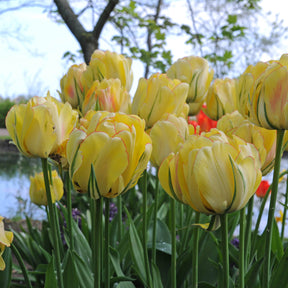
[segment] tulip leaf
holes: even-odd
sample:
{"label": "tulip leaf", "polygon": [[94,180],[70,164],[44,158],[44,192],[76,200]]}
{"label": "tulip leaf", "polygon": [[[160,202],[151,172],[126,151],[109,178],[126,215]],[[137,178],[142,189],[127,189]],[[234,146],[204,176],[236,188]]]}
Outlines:
{"label": "tulip leaf", "polygon": [[47,270],[45,276],[45,284],[44,288],[46,288],[57,287],[57,283],[54,266],[54,256],[52,256],[50,263],[48,265]]}
{"label": "tulip leaf", "polygon": [[[156,227],[156,249],[168,254],[171,255],[171,234],[169,229],[166,223],[158,219],[157,218]],[[148,230],[148,238],[149,240],[147,244],[149,249],[150,248],[152,247],[152,241],[153,227],[152,222]]]}
{"label": "tulip leaf", "polygon": [[[81,258],[85,260],[90,267],[91,267],[92,263],[92,252],[89,244],[86,238],[75,221],[72,221],[72,228],[74,239],[74,248]],[[60,202],[58,203],[62,211],[67,222],[68,222],[68,219],[67,210]],[[66,237],[68,242],[69,237]]]}
{"label": "tulip leaf", "polygon": [[[270,287],[272,288],[276,288],[280,287],[287,288],[288,278],[287,268],[288,264],[288,248],[286,248],[285,252],[278,265],[275,265],[272,271],[271,276],[271,280]],[[285,285],[284,287],[284,283],[286,283]]]}
{"label": "tulip leaf", "polygon": [[6,266],[4,270],[5,271],[0,271],[0,287],[5,288],[9,288],[10,286],[12,271],[12,261],[11,252],[10,248],[5,248],[4,252],[2,255],[2,257],[4,261]]}
{"label": "tulip leaf", "polygon": [[137,231],[132,221],[129,226],[129,236],[131,252],[133,260],[134,264],[135,262],[135,266],[134,268],[141,279],[143,283],[147,283],[146,275],[145,271],[147,270],[145,268],[144,253],[141,241]]}
{"label": "tulip leaf", "polygon": [[[134,224],[128,211],[126,210],[127,215],[129,220],[129,240],[131,256],[132,256],[135,266],[133,265],[134,270],[136,271],[142,282],[146,285],[147,281],[146,275],[147,275],[145,266],[144,255],[143,247],[139,236],[136,228]],[[149,270],[148,273],[150,273]]]}
{"label": "tulip leaf", "polygon": [[114,269],[117,276],[111,279],[111,284],[113,284],[113,282],[122,282],[116,287],[135,288],[134,284],[130,281],[133,281],[134,279],[126,277],[123,272],[121,267],[120,260],[120,256],[117,250],[111,247],[110,248],[110,258]]}
{"label": "tulip leaf", "polygon": [[156,288],[163,288],[163,284],[162,283],[160,274],[159,270],[157,266],[153,261],[152,264],[152,279],[153,287]]}
{"label": "tulip leaf", "polygon": [[272,234],[272,244],[271,249],[274,255],[277,257],[277,258],[279,262],[284,253],[283,248],[282,241],[279,232],[278,226],[276,221],[274,217],[274,220]]}
{"label": "tulip leaf", "polygon": [[214,288],[216,287],[208,283],[204,282],[200,282],[197,287],[200,288]]}
{"label": "tulip leaf", "polygon": [[262,258],[255,263],[253,265],[246,274],[245,277],[245,287],[250,288],[260,287],[258,286],[260,285],[259,272],[263,262],[263,258]]}
{"label": "tulip leaf", "polygon": [[70,249],[69,249],[66,255],[67,255],[64,268],[63,277],[64,287],[75,288],[73,287],[78,288],[79,286],[79,281],[77,276],[77,272],[75,266],[74,258],[72,253]]}
{"label": "tulip leaf", "polygon": [[[73,259],[76,271],[77,271],[78,277],[80,283],[80,287],[93,287],[94,279],[93,280],[93,275],[91,271],[91,265],[88,264],[86,260],[82,259],[74,250],[73,253]],[[53,287],[55,286],[50,286]]]}

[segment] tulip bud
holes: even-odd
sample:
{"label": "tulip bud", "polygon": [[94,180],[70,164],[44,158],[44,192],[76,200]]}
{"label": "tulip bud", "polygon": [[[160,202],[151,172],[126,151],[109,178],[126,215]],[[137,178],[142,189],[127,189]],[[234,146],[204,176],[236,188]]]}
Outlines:
{"label": "tulip bud", "polygon": [[85,77],[91,87],[92,83],[96,80],[102,81],[104,79],[116,78],[120,79],[122,87],[126,89],[129,92],[131,88],[133,80],[133,74],[131,68],[132,60],[114,52],[107,51],[95,50],[92,55],[90,62],[85,73]]}
{"label": "tulip bud", "polygon": [[217,215],[231,212],[242,209],[246,205],[250,198],[255,192],[261,181],[262,173],[261,175],[259,156],[258,152],[253,145],[245,142],[236,136],[228,137],[222,132],[216,129],[212,129],[211,131],[200,135],[191,135],[178,152],[174,154],[172,153],[164,160],[160,167],[158,175],[161,184],[164,189],[171,197],[175,198],[184,203],[189,205],[198,212]]}
{"label": "tulip bud", "polygon": [[128,92],[122,86],[121,88],[121,83],[119,79],[105,79],[100,82],[98,80],[94,81],[91,87],[86,94],[84,102],[82,106],[82,110],[83,116],[90,110],[100,111],[119,112],[123,112],[129,114],[131,105],[130,96]]}
{"label": "tulip bud", "polygon": [[238,102],[240,112],[252,122],[256,125],[267,129],[276,130],[284,130],[288,129],[288,53],[281,56],[280,61],[259,62],[254,66],[249,66],[241,76],[238,81],[237,88],[239,97]]}
{"label": "tulip bud", "polygon": [[[48,205],[45,186],[44,177],[42,171],[41,173],[37,173],[34,177],[30,177],[30,186],[29,193],[31,201],[32,202],[37,205],[43,205],[47,206]],[[63,188],[63,183],[61,179],[55,170],[53,170],[52,173],[52,184],[50,184],[50,190],[51,194],[52,202],[53,203],[60,200],[63,196],[64,191]]]}
{"label": "tulip bud", "polygon": [[209,88],[206,100],[206,108],[204,111],[210,118],[214,120],[219,120],[224,114],[231,113],[236,110],[236,99],[235,80],[227,78],[224,79],[216,79],[213,83]]}
{"label": "tulip bud", "polygon": [[183,111],[187,111],[185,103],[187,97],[188,89],[188,84],[182,83],[176,79],[172,80],[167,77],[166,74],[160,74],[158,73],[151,76],[148,80],[144,78],[140,78],[138,85],[135,95],[133,99],[132,108],[132,113],[137,115],[146,121],[146,128],[148,129],[152,127],[165,113],[174,114],[177,116],[182,116]]}
{"label": "tulip bud", "polygon": [[203,58],[195,56],[190,56],[179,59],[169,68],[167,72],[167,76],[172,79],[177,79],[184,83],[189,83],[189,89],[188,96],[186,101],[189,105],[189,116],[192,116],[198,114],[205,100],[207,93],[208,89],[213,78],[214,72],[209,66],[208,62]]}
{"label": "tulip bud", "polygon": [[79,192],[84,193],[88,192],[88,185],[92,164],[97,184],[97,190],[91,191],[93,199],[97,199],[101,196],[109,198],[113,198],[135,186],[142,173],[146,168],[151,155],[152,147],[151,139],[145,132],[145,122],[136,115],[127,115],[120,113],[112,113],[97,111],[88,111],[80,129],[74,129],[70,136],[67,146],[67,158],[70,165],[70,175],[74,188]]}
{"label": "tulip bud", "polygon": [[4,253],[5,247],[10,247],[11,242],[12,244],[13,238],[14,236],[12,232],[4,230],[4,224],[3,220],[4,218],[0,216],[0,271],[3,271],[5,268],[5,263],[2,257],[3,253]]}
{"label": "tulip bud", "polygon": [[85,91],[86,90],[88,89],[83,75],[86,70],[87,67],[85,63],[83,63],[79,65],[73,65],[69,68],[68,73],[64,75],[60,81],[61,92],[59,94],[63,103],[67,102],[71,104],[72,108],[76,109],[82,106],[82,102],[84,101]]}
{"label": "tulip bud", "polygon": [[185,142],[189,135],[189,130],[187,121],[181,117],[177,117],[172,114],[165,114],[162,118],[154,124],[149,133],[152,140],[152,144],[153,150],[152,148],[151,162],[155,167],[159,167],[164,159],[172,152],[176,152],[181,145]]}

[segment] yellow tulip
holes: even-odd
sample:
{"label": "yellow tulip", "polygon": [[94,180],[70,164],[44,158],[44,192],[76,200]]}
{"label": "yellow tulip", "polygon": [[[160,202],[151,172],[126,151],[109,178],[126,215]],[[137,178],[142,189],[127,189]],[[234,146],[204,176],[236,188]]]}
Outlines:
{"label": "yellow tulip", "polygon": [[68,73],[64,75],[60,81],[61,92],[59,93],[62,101],[63,103],[67,102],[71,104],[72,108],[76,109],[79,107],[81,108],[84,97],[87,90],[87,85],[85,79],[83,75],[86,70],[87,67],[85,63],[83,63],[79,65],[73,65],[69,68]]}
{"label": "yellow tulip", "polygon": [[5,247],[9,247],[13,240],[13,233],[8,231],[5,231],[4,228],[4,224],[3,220],[4,218],[0,216],[0,271],[3,271],[5,268],[5,263],[2,257],[3,253],[4,253]]}
{"label": "yellow tulip", "polygon": [[[42,172],[35,174],[34,177],[30,177],[30,186],[29,193],[31,201],[32,202],[37,205],[43,205],[47,206],[48,205],[45,186],[44,177]],[[64,191],[63,187],[63,183],[61,179],[55,170],[53,170],[52,173],[52,180],[50,186],[50,187],[52,202],[53,203],[60,200],[63,196]]]}
{"label": "yellow tulip", "polygon": [[198,114],[206,98],[207,93],[211,82],[213,78],[214,72],[209,66],[208,61],[203,58],[195,56],[190,56],[179,59],[169,68],[167,72],[167,76],[172,79],[179,79],[181,82],[189,84],[189,90],[187,100],[186,100],[189,105],[189,116],[192,116]]}
{"label": "yellow tulip", "polygon": [[273,169],[274,165],[275,158],[276,152],[276,130],[268,130],[264,128],[259,127],[253,124],[248,120],[243,117],[238,111],[234,111],[233,113],[227,114],[220,119],[217,123],[217,129],[222,131],[229,136],[234,135],[238,136],[246,142],[253,144],[259,152],[260,157],[262,174],[265,175],[269,173]]}
{"label": "yellow tulip", "polygon": [[257,149],[252,144],[247,143],[237,136],[228,137],[223,132],[213,128],[210,132],[190,136],[177,153],[172,153],[165,159],[160,167],[158,175],[161,184],[164,189],[169,195],[190,206],[197,211],[207,214],[217,215],[232,212],[240,209],[244,207],[250,198],[255,192],[261,181],[261,174],[259,156]]}
{"label": "yellow tulip", "polygon": [[56,155],[65,156],[65,148],[68,137],[70,133],[76,125],[78,120],[78,113],[72,109],[69,103],[61,103],[51,96],[48,91],[47,97],[32,97],[27,104],[21,104],[13,106],[6,116],[6,127],[14,143],[23,154],[28,157],[36,157],[47,158],[51,155]]}
{"label": "yellow tulip", "polygon": [[172,152],[176,152],[181,145],[185,142],[189,135],[189,129],[187,121],[181,117],[177,117],[172,114],[165,114],[162,118],[154,124],[149,133],[152,140],[152,150],[151,161],[154,166],[158,168],[161,164],[164,159]]}
{"label": "yellow tulip", "polygon": [[131,103],[130,96],[126,89],[121,87],[121,83],[119,79],[105,79],[100,82],[97,80],[93,82],[93,84],[86,94],[84,102],[82,106],[82,112],[84,115],[90,110],[97,110],[113,112],[123,112],[129,114],[130,110]]}
{"label": "yellow tulip", "polygon": [[209,88],[206,100],[206,109],[204,110],[205,114],[213,120],[217,120],[227,113],[231,113],[236,110],[236,98],[235,79],[224,78],[226,79],[216,79],[213,83]]}
{"label": "yellow tulip", "polygon": [[253,66],[249,66],[246,70],[240,77],[238,82],[239,108],[240,112],[256,125],[268,129],[276,130],[288,129],[288,53],[281,56],[279,61],[260,62]]}
{"label": "yellow tulip", "polygon": [[139,81],[138,85],[132,104],[132,113],[137,115],[146,121],[146,128],[148,129],[152,127],[165,113],[175,114],[177,116],[182,116],[184,111],[187,111],[185,102],[187,97],[188,89],[188,84],[182,83],[176,79],[173,80],[167,77],[166,74],[160,74],[159,73],[152,75],[149,79],[141,78]]}
{"label": "yellow tulip", "polygon": [[127,115],[120,113],[112,113],[97,111],[89,111],[82,123],[81,129],[74,129],[70,136],[67,146],[67,158],[70,165],[70,176],[75,189],[79,192],[84,193],[88,191],[88,183],[92,163],[95,174],[97,184],[97,188],[92,197],[97,199],[101,196],[109,198],[113,198],[135,186],[142,173],[146,168],[151,155],[152,147],[151,138],[145,132],[145,122],[136,115]]}
{"label": "yellow tulip", "polygon": [[103,79],[107,79],[116,78],[120,79],[122,86],[129,92],[132,85],[133,79],[133,74],[131,68],[132,60],[114,52],[107,51],[95,50],[92,55],[90,62],[85,73],[85,77],[91,87],[91,84],[96,80],[102,81]]}

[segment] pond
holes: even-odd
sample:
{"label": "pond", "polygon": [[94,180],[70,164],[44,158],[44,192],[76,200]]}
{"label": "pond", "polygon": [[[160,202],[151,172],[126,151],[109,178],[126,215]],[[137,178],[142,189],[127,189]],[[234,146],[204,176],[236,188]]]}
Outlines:
{"label": "pond", "polygon": [[0,200],[0,215],[6,218],[24,218],[26,214],[27,216],[33,219],[43,219],[46,213],[42,209],[30,202],[29,194],[30,178],[28,177],[33,176],[37,172],[41,172],[41,163],[40,159],[31,159],[23,156],[19,153],[12,153],[5,151],[0,151]]}

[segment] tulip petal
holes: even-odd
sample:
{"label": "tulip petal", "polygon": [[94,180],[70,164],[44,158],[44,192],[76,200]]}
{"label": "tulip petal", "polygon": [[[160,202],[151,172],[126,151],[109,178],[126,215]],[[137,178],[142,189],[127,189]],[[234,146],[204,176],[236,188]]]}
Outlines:
{"label": "tulip petal", "polygon": [[231,145],[224,143],[217,142],[211,147],[206,147],[200,150],[195,161],[194,173],[198,183],[199,191],[203,202],[204,198],[216,214],[223,214],[229,206],[230,206],[234,196],[234,181],[233,170],[228,155],[232,155],[232,158],[236,158],[237,152]]}

